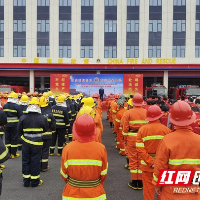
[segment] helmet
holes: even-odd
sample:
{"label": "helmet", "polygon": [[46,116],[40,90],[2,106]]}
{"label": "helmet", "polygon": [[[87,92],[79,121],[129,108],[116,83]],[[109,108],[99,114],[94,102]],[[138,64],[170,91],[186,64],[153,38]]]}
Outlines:
{"label": "helmet", "polygon": [[27,96],[30,97],[31,95],[30,91],[29,93],[28,91]]}
{"label": "helmet", "polygon": [[132,100],[133,105],[136,106],[140,106],[138,107],[143,106],[143,99],[142,95],[138,93],[139,94],[135,94]]}
{"label": "helmet", "polygon": [[78,116],[80,116],[84,114],[88,114],[89,115],[93,117],[91,118],[95,118],[96,114],[94,110],[93,108],[92,110],[92,108],[88,106],[85,106],[81,108],[78,114]]}
{"label": "helmet", "polygon": [[53,95],[52,91],[48,91],[49,96],[52,96]]}
{"label": "helmet", "polygon": [[33,92],[32,95],[33,97],[37,97],[37,93],[35,92]]}
{"label": "helmet", "polygon": [[95,106],[95,103],[93,98],[91,97],[89,97],[85,99],[84,102],[84,106],[88,106],[92,108],[93,107]]}
{"label": "helmet", "polygon": [[133,106],[132,99],[129,99],[127,103],[129,104],[127,105]]}
{"label": "helmet", "polygon": [[83,103],[84,105],[84,103],[86,99],[87,98],[83,98],[81,101],[81,103]]}
{"label": "helmet", "polygon": [[119,95],[117,94],[113,96],[115,97],[113,98],[118,99],[119,97]]}
{"label": "helmet", "polygon": [[13,98],[17,99],[18,98],[18,94],[14,92],[10,93],[8,96],[9,98]]}
{"label": "helmet", "polygon": [[95,94],[93,94],[92,98],[99,98],[99,96],[96,92]]}
{"label": "helmet", "polygon": [[95,137],[96,133],[96,126],[94,120],[91,116],[87,114],[84,114],[79,117],[78,117],[74,123],[73,128],[73,133],[76,139],[80,142],[85,143],[93,141]]}
{"label": "helmet", "polygon": [[5,91],[4,94],[8,94],[8,91]]}
{"label": "helmet", "polygon": [[28,102],[29,101],[29,97],[27,95],[23,95],[20,100],[22,102]]}
{"label": "helmet", "polygon": [[191,108],[188,103],[180,100],[173,104],[173,105],[171,109],[170,120],[174,125],[181,126],[187,126],[191,124],[195,121],[196,117],[196,115],[191,109]]}
{"label": "helmet", "polygon": [[40,101],[38,102],[40,102],[40,106],[43,107],[44,107],[48,106],[47,99],[44,97],[40,97]]}
{"label": "helmet", "polygon": [[33,97],[29,103],[28,105],[40,105],[40,104],[37,98],[35,97]]}
{"label": "helmet", "polygon": [[63,103],[65,101],[65,97],[63,96],[59,96],[56,100],[57,103]]}
{"label": "helmet", "polygon": [[46,91],[44,94],[43,92],[43,97],[48,98],[49,96],[49,95]]}
{"label": "helmet", "polygon": [[161,110],[159,106],[155,105],[152,106],[151,105],[147,111],[147,116],[145,120],[150,121],[155,121],[159,119],[159,118],[163,116],[163,112]]}

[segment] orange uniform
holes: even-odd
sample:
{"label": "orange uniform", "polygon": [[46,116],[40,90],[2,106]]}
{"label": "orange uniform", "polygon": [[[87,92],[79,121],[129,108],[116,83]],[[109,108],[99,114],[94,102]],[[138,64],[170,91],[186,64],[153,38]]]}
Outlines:
{"label": "orange uniform", "polygon": [[110,100],[108,103],[109,117],[109,122],[113,122],[112,116],[111,105],[113,101],[114,100]]}
{"label": "orange uniform", "polygon": [[160,119],[161,123],[166,126],[167,126],[168,122],[169,113],[170,113],[168,110],[167,112],[163,112],[164,114]]}
{"label": "orange uniform", "polygon": [[101,138],[103,130],[103,126],[101,117],[97,111],[96,110],[96,115],[94,119],[96,126],[96,132],[95,141],[98,142],[102,143],[102,142]]}
{"label": "orange uniform", "polygon": [[127,110],[122,107],[120,107],[120,108],[116,115],[116,120],[115,125],[114,127],[117,134],[117,148],[120,149],[120,153],[121,155],[125,155],[125,151],[124,142],[122,136],[123,138],[122,132],[121,119],[123,115]]}
{"label": "orange uniform", "polygon": [[142,172],[140,168],[140,159],[136,150],[136,144],[135,146],[136,141],[137,133],[140,127],[141,127],[147,123],[147,121],[145,120],[147,112],[146,110],[141,107],[134,107],[126,112],[126,116],[124,120],[123,130],[124,140],[126,144],[127,154],[128,152],[129,163],[129,167],[131,175],[132,180],[142,180]]}
{"label": "orange uniform", "polygon": [[114,101],[112,101],[111,106],[112,120],[113,120],[114,128],[115,126],[116,120],[115,122],[117,111],[117,103],[114,99]]}
{"label": "orange uniform", "polygon": [[[95,142],[82,143],[77,141],[74,141],[69,144],[63,149],[61,164],[61,170],[60,172],[62,177],[66,183],[66,185],[63,191],[63,199],[71,199],[76,200],[85,199],[106,200],[106,195],[103,186],[103,184],[106,178],[107,172],[107,153],[104,145],[99,143]],[[87,185],[87,187],[83,186]]]}
{"label": "orange uniform", "polygon": [[196,120],[192,123],[194,124],[189,125],[192,127],[194,133],[196,133],[200,135],[200,113],[195,113],[196,115]]}
{"label": "orange uniform", "polygon": [[[153,184],[156,185],[158,178],[160,170],[163,169],[192,169],[196,171],[200,169],[200,148],[199,143],[200,145],[200,139],[199,135],[195,134],[190,126],[184,126],[182,127],[176,126],[174,131],[163,138],[160,144],[156,154],[153,179]],[[174,193],[174,189],[176,186],[164,186],[160,188],[160,196],[161,200],[169,200],[167,199],[174,200],[199,200],[199,194],[193,193],[189,193],[185,192],[184,194],[180,194]],[[189,188],[195,188],[198,186],[187,186]],[[183,190],[186,186],[178,186],[180,189],[183,188]]]}
{"label": "orange uniform", "polygon": [[144,200],[154,200],[155,188],[156,187],[152,184],[153,174],[153,168],[151,167],[154,163],[154,160],[157,149],[161,139],[167,134],[171,132],[167,127],[163,125],[157,120],[155,121],[149,122],[148,124],[141,127],[138,132],[136,143],[136,148],[138,152],[140,157],[142,158],[141,163],[142,176],[143,186],[143,196]]}

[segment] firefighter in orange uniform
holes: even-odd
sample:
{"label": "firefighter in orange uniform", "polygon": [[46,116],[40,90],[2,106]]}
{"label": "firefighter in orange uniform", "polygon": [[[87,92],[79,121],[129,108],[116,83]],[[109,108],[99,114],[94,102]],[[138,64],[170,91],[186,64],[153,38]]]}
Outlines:
{"label": "firefighter in orange uniform", "polygon": [[84,114],[78,117],[74,123],[73,129],[73,133],[76,139],[76,140],[67,145],[63,150],[62,158],[61,163],[61,170],[60,172],[63,179],[66,183],[64,190],[62,195],[63,199],[71,199],[76,200],[85,199],[106,200],[106,195],[103,186],[107,173],[107,166],[108,168],[107,159],[107,154],[105,146],[101,144],[94,141],[96,130],[94,119],[88,114]]}
{"label": "firefighter in orange uniform", "polygon": [[[200,137],[192,131],[191,125],[196,118],[196,114],[192,111],[190,106],[186,102],[182,101],[177,101],[171,108],[170,120],[175,126],[175,130],[171,133],[167,135],[162,139],[156,154],[154,169],[153,180],[153,184],[156,185],[158,180],[159,173],[161,169],[177,169],[181,170],[188,169],[196,171],[200,170],[200,145],[199,147],[200,141]],[[173,189],[178,187],[176,186],[161,186],[163,187],[156,186],[156,192],[160,197],[161,200],[169,200],[167,199],[174,200],[199,200],[199,196],[198,192],[189,193],[192,190],[196,190],[194,189],[200,186],[196,185],[189,185],[184,193],[178,193]],[[186,189],[186,186],[178,186],[179,191]]]}
{"label": "firefighter in orange uniform", "polygon": [[[113,122],[114,127],[115,127],[115,124],[116,120],[115,122],[117,110],[117,102],[119,98],[119,95],[115,95],[114,98],[115,98],[114,101],[111,102],[111,111]],[[114,128],[113,130],[114,133]]]}
{"label": "firefighter in orange uniform", "polygon": [[124,120],[123,130],[124,138],[124,142],[125,140],[129,161],[129,167],[132,181],[128,183],[128,186],[132,188],[133,189],[141,189],[143,188],[142,181],[142,172],[140,168],[140,162],[141,160],[136,149],[136,144],[135,146],[136,141],[137,133],[140,127],[141,127],[147,123],[146,119],[145,121],[147,111],[143,108],[142,109],[143,103],[143,99],[142,95],[138,94],[135,94],[133,98],[133,102],[134,108],[129,110],[126,114],[126,118]]}
{"label": "firefighter in orange uniform", "polygon": [[163,112],[163,115],[160,119],[161,123],[166,126],[167,126],[169,114],[170,113],[169,110],[170,109],[167,105],[163,105],[160,107]]}
{"label": "firefighter in orange uniform", "polygon": [[163,116],[163,114],[161,110],[157,105],[152,105],[147,111],[147,116],[146,120],[150,122],[148,124],[141,127],[138,132],[136,143],[136,148],[141,158],[142,158],[141,163],[142,174],[143,188],[143,199],[146,200],[154,200],[155,188],[156,187],[152,184],[153,174],[153,170],[154,160],[156,155],[156,151],[158,147],[160,141],[164,136],[170,132],[172,132],[167,127],[160,123],[159,119]]}
{"label": "firefighter in orange uniform", "polygon": [[195,106],[197,107],[191,107],[191,109],[195,112],[196,116],[196,120],[191,124],[191,126],[193,130],[193,132],[199,135],[200,135],[200,112],[199,107]]}

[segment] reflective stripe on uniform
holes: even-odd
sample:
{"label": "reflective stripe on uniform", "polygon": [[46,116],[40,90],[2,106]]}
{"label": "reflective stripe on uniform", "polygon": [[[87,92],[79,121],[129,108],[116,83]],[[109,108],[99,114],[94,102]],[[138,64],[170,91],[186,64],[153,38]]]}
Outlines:
{"label": "reflective stripe on uniform", "polygon": [[4,135],[4,132],[0,132],[0,135]]}
{"label": "reflective stripe on uniform", "polygon": [[17,148],[18,147],[18,143],[17,145],[12,145],[11,143],[11,148]]}
{"label": "reflective stripe on uniform", "polygon": [[36,176],[31,176],[31,179],[39,179],[40,177],[40,175]]}
{"label": "reflective stripe on uniform", "polygon": [[130,136],[137,136],[137,133],[128,132],[127,135]]}
{"label": "reflective stripe on uniform", "polygon": [[61,168],[60,170],[60,174],[65,178],[68,178],[68,175],[63,172]]}
{"label": "reflective stripe on uniform", "polygon": [[115,120],[120,123],[121,121],[117,119]]}
{"label": "reflective stripe on uniform", "polygon": [[29,113],[27,111],[23,111],[23,113]]}
{"label": "reflective stripe on uniform", "polygon": [[181,165],[185,164],[192,165],[199,165],[200,163],[200,159],[189,159],[185,158],[187,159],[169,159],[169,164],[172,165]]}
{"label": "reflective stripe on uniform", "polygon": [[8,153],[8,149],[6,147],[6,149],[0,156],[0,160],[4,159]]}
{"label": "reflective stripe on uniform", "polygon": [[148,165],[143,161],[145,160],[141,160],[141,165]]}
{"label": "reflective stripe on uniform", "polygon": [[70,127],[70,124],[65,125],[68,127]]}
{"label": "reflective stripe on uniform", "polygon": [[56,122],[56,125],[65,125],[65,123]]}
{"label": "reflective stripe on uniform", "polygon": [[50,149],[55,149],[55,146],[50,146]]}
{"label": "reflective stripe on uniform", "polygon": [[113,110],[112,111],[112,112],[117,113],[117,111]]}
{"label": "reflective stripe on uniform", "polygon": [[90,198],[80,198],[78,197],[79,198],[72,197],[62,196],[62,199],[65,200],[106,200],[106,194],[104,194],[98,197]]}
{"label": "reflective stripe on uniform", "polygon": [[27,128],[22,130],[25,132],[38,132],[43,131],[43,128]]}
{"label": "reflective stripe on uniform", "polygon": [[122,130],[122,127],[119,127],[119,130]]}
{"label": "reflective stripe on uniform", "polygon": [[6,147],[10,147],[12,145],[10,144],[5,144]]}
{"label": "reflective stripe on uniform", "polygon": [[48,159],[42,159],[41,162],[44,162],[42,163],[47,162],[48,162]]}
{"label": "reflective stripe on uniform", "polygon": [[125,151],[125,149],[120,149],[120,151]]}
{"label": "reflective stripe on uniform", "polygon": [[19,119],[15,119],[17,120],[7,120],[8,123],[14,123],[19,122]]}
{"label": "reflective stripe on uniform", "polygon": [[3,109],[4,112],[16,112],[17,114],[17,110],[7,109]]}
{"label": "reflective stripe on uniform", "polygon": [[7,117],[7,120],[13,120],[18,119],[18,117]]}
{"label": "reflective stripe on uniform", "polygon": [[101,168],[102,164],[102,161],[98,160],[84,159],[70,159],[72,160],[67,160],[64,165],[65,165],[66,168],[68,168],[68,166],[73,165],[87,165],[100,166]]}
{"label": "reflective stripe on uniform", "polygon": [[127,136],[128,134],[129,133],[122,132],[122,135]]}
{"label": "reflective stripe on uniform", "polygon": [[156,183],[158,180],[158,178],[156,177],[154,173],[153,174],[153,179]]}
{"label": "reflective stripe on uniform", "polygon": [[51,119],[47,118],[47,121],[50,122],[51,122]]}
{"label": "reflective stripe on uniform", "polygon": [[42,137],[42,136],[41,132],[40,134],[32,134],[24,133],[24,136],[32,138],[41,137]]}
{"label": "reflective stripe on uniform", "polygon": [[135,120],[133,121],[129,121],[129,124],[145,124],[149,122],[145,120]]}
{"label": "reflective stripe on uniform", "polygon": [[72,137],[72,134],[68,134],[68,137]]}
{"label": "reflective stripe on uniform", "polygon": [[57,114],[53,113],[53,116],[62,117],[64,118],[64,115]]}
{"label": "reflective stripe on uniform", "polygon": [[64,122],[64,119],[55,119],[57,123],[58,122]]}
{"label": "reflective stripe on uniform", "polygon": [[101,171],[101,175],[106,175],[107,174],[108,166],[108,161],[107,164],[107,168],[105,170]]}
{"label": "reflective stripe on uniform", "polygon": [[43,142],[37,142],[31,141],[25,138],[23,137],[25,136],[21,136],[21,138],[24,142],[34,145],[39,145],[37,146],[43,145]]}
{"label": "reflective stripe on uniform", "polygon": [[143,142],[150,140],[154,140],[161,139],[165,136],[162,135],[150,135],[152,136],[147,136],[143,138],[142,137]]}
{"label": "reflective stripe on uniform", "polygon": [[144,147],[144,143],[140,143],[136,142],[136,147]]}
{"label": "reflective stripe on uniform", "polygon": [[31,177],[30,173],[29,175],[24,175],[23,173],[23,178],[30,178]]}
{"label": "reflective stripe on uniform", "polygon": [[71,113],[71,111],[68,111],[68,113]]}
{"label": "reflective stripe on uniform", "polygon": [[58,149],[63,149],[63,147],[58,147]]}
{"label": "reflective stripe on uniform", "polygon": [[130,173],[138,173],[138,172],[137,168],[136,170],[130,170]]}
{"label": "reflective stripe on uniform", "polygon": [[52,132],[46,132],[41,134],[43,135],[41,136],[48,135],[52,135]]}
{"label": "reflective stripe on uniform", "polygon": [[142,174],[142,170],[138,170],[138,173],[141,174]]}

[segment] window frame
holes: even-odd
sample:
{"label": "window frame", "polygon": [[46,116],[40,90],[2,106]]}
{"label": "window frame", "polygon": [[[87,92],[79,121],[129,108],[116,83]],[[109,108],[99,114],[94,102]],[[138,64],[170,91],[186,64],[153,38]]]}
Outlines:
{"label": "window frame", "polygon": [[[13,45],[13,57],[26,57],[26,46],[18,45]],[[22,54],[21,55],[19,54],[20,52],[20,50]],[[16,54],[15,56],[15,52],[16,50]]]}
{"label": "window frame", "polygon": [[161,46],[149,46],[148,49],[148,58],[161,58]]}
{"label": "window frame", "polygon": [[126,29],[127,32],[131,32],[131,33],[135,32],[139,32],[139,20],[127,20]]}
{"label": "window frame", "polygon": [[139,58],[139,46],[126,46],[126,58]]}
{"label": "window frame", "polygon": [[59,20],[59,32],[71,32],[71,20]]}
{"label": "window frame", "polygon": [[[81,20],[81,32],[93,32],[94,27],[93,26],[93,20]],[[88,28],[86,30],[86,28],[88,24]]]}
{"label": "window frame", "polygon": [[0,48],[0,57],[4,57],[4,45],[1,45]]}
{"label": "window frame", "polygon": [[140,0],[127,0],[127,6],[139,6],[140,4]]}
{"label": "window frame", "polygon": [[[117,58],[117,50],[117,46],[104,46],[104,58]],[[108,56],[106,56],[106,52],[108,52]],[[116,55],[114,55],[115,53]]]}
{"label": "window frame", "polygon": [[173,20],[173,32],[186,32],[186,20]]}
{"label": "window frame", "polygon": [[37,0],[37,6],[50,6],[50,0]]}
{"label": "window frame", "polygon": [[72,5],[71,0],[59,0],[59,6],[71,6]]}
{"label": "window frame", "polygon": [[149,6],[162,6],[162,0],[149,0]]}
{"label": "window frame", "polygon": [[26,20],[13,20],[13,32],[26,32]]}
{"label": "window frame", "polygon": [[13,6],[26,6],[26,0],[13,0]]}
{"label": "window frame", "polygon": [[94,0],[81,0],[81,6],[94,6]]}
{"label": "window frame", "polygon": [[[46,57],[50,57],[50,51],[49,46],[48,46],[42,45],[44,46],[37,46],[37,57]],[[43,50],[45,51],[41,53],[44,53],[44,56],[43,55],[39,56],[38,55],[39,51],[38,53],[38,48],[41,47],[42,52]],[[45,49],[42,49],[43,48]],[[48,55],[47,56],[47,54],[48,54]]]}
{"label": "window frame", "polygon": [[[175,58],[185,58],[185,46],[173,46],[172,49],[172,57]],[[174,51],[175,53],[177,55],[174,55]],[[184,54],[182,57],[182,52]],[[180,50],[180,53],[177,51]]]}
{"label": "window frame", "polygon": [[0,6],[4,6],[4,0],[0,0]]}
{"label": "window frame", "polygon": [[[93,46],[81,46],[80,57],[83,58],[93,58]],[[87,56],[88,55],[90,56]]]}
{"label": "window frame", "polygon": [[[49,20],[37,20],[37,32],[49,32],[50,31],[50,27]],[[39,25],[40,23],[40,27]]]}
{"label": "window frame", "polygon": [[149,32],[162,32],[162,20],[149,20]]}
{"label": "window frame", "polygon": [[105,33],[110,32],[117,32],[117,20],[105,20],[104,23],[104,31]]}
{"label": "window frame", "polygon": [[186,6],[186,0],[173,0],[173,6]]}
{"label": "window frame", "polygon": [[0,32],[4,32],[4,20],[0,20]]}
{"label": "window frame", "polygon": [[[59,46],[59,58],[71,58],[71,46]],[[64,52],[66,49],[66,53]]]}
{"label": "window frame", "polygon": [[105,6],[117,6],[117,0],[105,0],[104,4],[105,2]]}

